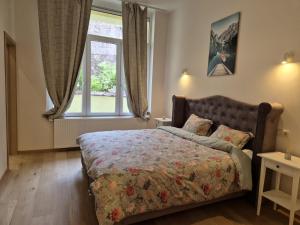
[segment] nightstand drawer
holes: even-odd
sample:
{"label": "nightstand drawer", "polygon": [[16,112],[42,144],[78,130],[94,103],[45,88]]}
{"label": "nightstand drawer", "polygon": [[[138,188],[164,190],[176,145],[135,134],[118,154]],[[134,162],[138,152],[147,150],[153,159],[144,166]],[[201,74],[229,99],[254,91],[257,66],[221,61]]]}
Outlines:
{"label": "nightstand drawer", "polygon": [[288,175],[292,176],[295,172],[296,171],[292,168],[283,164],[273,161],[265,159],[264,158],[265,162],[265,165],[266,167],[271,169],[277,172]]}

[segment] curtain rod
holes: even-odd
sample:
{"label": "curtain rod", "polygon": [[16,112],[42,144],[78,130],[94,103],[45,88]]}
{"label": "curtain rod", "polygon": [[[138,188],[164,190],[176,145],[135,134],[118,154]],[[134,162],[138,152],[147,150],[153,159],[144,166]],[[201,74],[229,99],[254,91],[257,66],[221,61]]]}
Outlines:
{"label": "curtain rod", "polygon": [[136,3],[140,5],[141,6],[145,7],[159,11],[162,11],[167,12],[167,10],[160,8],[155,7],[148,4],[140,3],[136,1],[121,0],[116,0],[116,1],[128,3]]}
{"label": "curtain rod", "polygon": [[[106,13],[113,15],[120,16],[122,16],[122,12],[114,9],[103,7],[92,5],[92,9],[91,7],[92,10]],[[148,19],[149,21],[149,16]]]}

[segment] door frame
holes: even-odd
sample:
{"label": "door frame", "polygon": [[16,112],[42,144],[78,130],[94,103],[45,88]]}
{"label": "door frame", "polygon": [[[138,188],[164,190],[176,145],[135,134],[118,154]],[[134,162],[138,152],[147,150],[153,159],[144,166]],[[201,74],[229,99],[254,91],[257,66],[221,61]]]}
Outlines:
{"label": "door frame", "polygon": [[[9,155],[16,154],[17,154],[18,143],[17,130],[17,75],[16,52],[16,43],[14,40],[8,33],[4,31],[4,49],[5,71],[5,88],[6,110],[6,119],[7,153],[7,167],[9,167]],[[14,112],[11,112],[10,105],[12,104],[11,101],[11,86],[13,85],[14,87],[13,97],[15,100],[15,108]],[[9,48],[13,48],[14,56],[13,54],[14,61],[14,65],[12,66],[16,67],[12,70],[11,69],[11,65],[9,57],[11,57],[11,53]],[[15,125],[12,129],[12,127],[10,119],[12,115],[16,119],[15,124]],[[11,137],[15,143],[15,148],[13,149],[12,150],[11,141]],[[11,76],[15,76],[13,78],[14,83],[15,84],[11,84]],[[14,135],[11,134],[14,133]],[[13,75],[11,74],[14,73]]]}

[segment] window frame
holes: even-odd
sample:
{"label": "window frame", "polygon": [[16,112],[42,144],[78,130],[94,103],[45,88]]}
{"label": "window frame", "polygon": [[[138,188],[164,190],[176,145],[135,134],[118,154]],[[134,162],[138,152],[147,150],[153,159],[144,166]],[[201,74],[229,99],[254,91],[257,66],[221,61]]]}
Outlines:
{"label": "window frame", "polygon": [[[87,73],[85,74],[86,80],[86,85],[85,83],[86,90],[85,95],[86,106],[85,111],[86,111],[85,115],[90,117],[107,116],[121,116],[123,115],[122,111],[120,107],[122,105],[121,101],[121,93],[122,89],[121,80],[122,73],[121,75],[122,59],[121,61],[122,55],[122,41],[119,39],[105,37],[101,36],[93,35],[88,35],[86,43],[86,50],[87,48],[86,57],[86,71]],[[116,46],[116,86],[115,107],[115,112],[92,112],[91,107],[91,71],[91,43],[94,42],[112,44]]]}
{"label": "window frame", "polygon": [[[124,88],[122,84],[125,80],[124,69],[123,46],[123,40],[116,38],[97,35],[91,34],[87,34],[86,42],[82,60],[83,78],[82,97],[81,112],[65,112],[64,117],[105,117],[120,117],[133,116],[132,112],[123,112],[123,106],[124,102],[122,94],[123,94]],[[91,112],[91,42],[93,41],[100,42],[104,43],[115,44],[117,49],[116,82],[115,112],[106,112],[108,113],[100,112]],[[148,34],[149,40],[147,44],[147,54],[148,58],[147,67],[148,65],[147,74],[147,86],[148,112],[151,112],[152,82],[153,74],[152,76],[153,70],[152,66],[153,64],[153,16],[152,14],[148,16],[149,26]],[[93,8],[91,12],[96,11],[115,15],[122,16],[121,12],[118,14],[97,8]],[[72,104],[73,98],[70,104]]]}

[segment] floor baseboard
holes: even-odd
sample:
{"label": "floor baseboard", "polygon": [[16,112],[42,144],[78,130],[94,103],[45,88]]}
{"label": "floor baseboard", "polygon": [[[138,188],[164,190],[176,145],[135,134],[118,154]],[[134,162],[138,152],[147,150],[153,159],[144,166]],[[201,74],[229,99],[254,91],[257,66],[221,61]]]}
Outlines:
{"label": "floor baseboard", "polygon": [[80,147],[71,147],[73,148],[68,148],[52,149],[46,149],[36,150],[32,150],[18,151],[17,154],[25,154],[40,153],[55,152],[61,152],[76,151],[80,150]]}
{"label": "floor baseboard", "polygon": [[0,181],[8,174],[9,168],[6,168],[6,169],[3,174],[4,175],[0,176]]}

